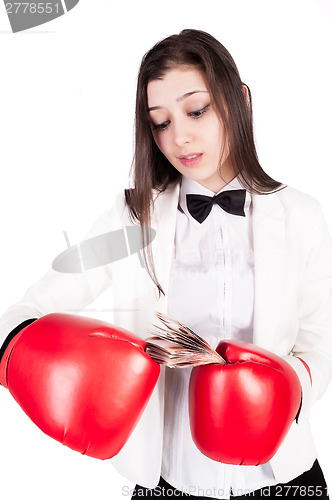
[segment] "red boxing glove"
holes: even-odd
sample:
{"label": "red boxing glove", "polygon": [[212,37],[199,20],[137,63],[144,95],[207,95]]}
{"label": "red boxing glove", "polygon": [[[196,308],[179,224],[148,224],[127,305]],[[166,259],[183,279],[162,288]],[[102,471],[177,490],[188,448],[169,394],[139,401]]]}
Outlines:
{"label": "red boxing glove", "polygon": [[192,436],[196,445],[203,454],[216,461],[229,464],[246,465],[257,465],[268,462],[276,452],[287,433],[298,412],[301,402],[301,386],[297,374],[289,364],[278,356],[262,348],[241,341],[227,342],[220,342],[216,350],[227,362],[222,365],[214,364],[197,367],[193,369],[190,381],[189,398],[190,423]]}
{"label": "red boxing glove", "polygon": [[48,435],[73,449],[89,456],[101,459],[108,459],[117,454],[126,442],[138,421],[150,397],[159,376],[160,366],[145,353],[145,342],[127,331],[87,317],[56,313],[44,316],[22,330],[9,344],[0,362],[0,383],[8,388],[14,398],[35,424]]}

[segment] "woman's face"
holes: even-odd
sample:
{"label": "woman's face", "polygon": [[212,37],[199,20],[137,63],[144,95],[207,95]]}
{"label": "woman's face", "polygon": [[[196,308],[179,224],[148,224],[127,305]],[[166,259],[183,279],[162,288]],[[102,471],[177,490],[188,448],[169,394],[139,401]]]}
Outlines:
{"label": "woman's face", "polygon": [[[223,125],[213,106],[211,97],[202,74],[197,68],[180,67],[169,71],[160,79],[149,82],[147,92],[149,114],[154,140],[161,151],[169,161],[180,173],[189,178],[196,181],[214,192],[218,192],[222,187],[233,179],[235,174],[229,158],[226,138]],[[221,164],[221,178],[217,168]]]}

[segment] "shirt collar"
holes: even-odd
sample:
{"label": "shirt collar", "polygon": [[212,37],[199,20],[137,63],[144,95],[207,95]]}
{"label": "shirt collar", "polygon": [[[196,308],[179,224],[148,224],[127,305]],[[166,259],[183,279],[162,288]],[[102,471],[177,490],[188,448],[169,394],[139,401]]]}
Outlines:
{"label": "shirt collar", "polygon": [[[186,194],[198,194],[210,196],[214,196],[224,191],[242,189],[244,189],[239,180],[237,176],[220,190],[218,193],[215,193],[209,189],[203,186],[197,182],[186,177],[182,175],[179,197],[179,205],[180,211],[184,212],[189,219],[199,226],[200,226],[199,222],[194,219],[190,214],[187,207],[186,198]],[[246,198],[244,208],[246,215],[249,209],[251,202],[251,194],[246,190]]]}

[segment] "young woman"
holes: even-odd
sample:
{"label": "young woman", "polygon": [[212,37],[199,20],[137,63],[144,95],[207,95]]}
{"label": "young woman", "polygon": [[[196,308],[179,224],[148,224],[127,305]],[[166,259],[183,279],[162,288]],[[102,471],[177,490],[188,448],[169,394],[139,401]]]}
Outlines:
{"label": "young woman", "polygon": [[[133,434],[113,462],[121,473],[137,484],[133,497],[154,498],[180,496],[223,498],[240,497],[250,491],[250,496],[328,497],[325,481],[317,459],[308,421],[311,406],[324,392],[332,374],[332,309],[331,305],[332,275],[332,248],[326,225],[318,203],[310,197],[278,182],[267,175],[259,164],[254,143],[250,89],[242,82],[234,61],[226,49],[209,34],[195,30],[185,30],[158,43],[143,57],[137,85],[134,185],[118,198],[113,208],[99,219],[89,235],[101,234],[129,225],[141,225],[145,244],[143,269],[135,258],[130,258],[81,274],[62,274],[52,270],[3,316],[1,324],[2,340],[20,323],[56,311],[76,311],[83,308],[111,284],[121,308],[115,312],[115,323],[145,338],[157,310],[166,313],[190,327],[202,336],[214,347],[224,338],[244,340],[263,347],[287,360],[298,374],[302,388],[302,401],[299,415],[273,459],[266,464],[255,466],[227,465],[208,459],[195,447],[190,434],[187,402],[190,370],[163,370],[151,399]],[[152,242],[151,227],[157,232]]]}

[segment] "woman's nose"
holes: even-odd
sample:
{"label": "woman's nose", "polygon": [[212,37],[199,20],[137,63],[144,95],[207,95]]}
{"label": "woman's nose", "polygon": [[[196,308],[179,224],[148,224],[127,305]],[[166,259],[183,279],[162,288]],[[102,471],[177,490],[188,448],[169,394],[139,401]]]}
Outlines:
{"label": "woman's nose", "polygon": [[192,139],[192,135],[190,131],[189,127],[182,123],[180,123],[174,125],[174,140],[175,144],[179,147],[181,147],[186,144],[190,143]]}

